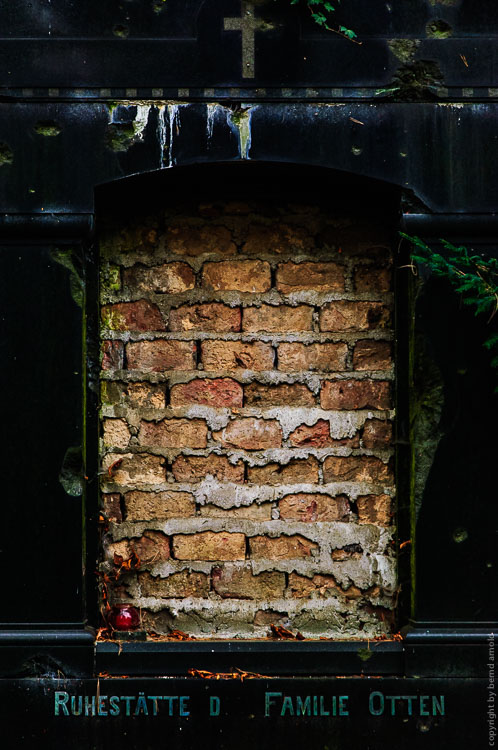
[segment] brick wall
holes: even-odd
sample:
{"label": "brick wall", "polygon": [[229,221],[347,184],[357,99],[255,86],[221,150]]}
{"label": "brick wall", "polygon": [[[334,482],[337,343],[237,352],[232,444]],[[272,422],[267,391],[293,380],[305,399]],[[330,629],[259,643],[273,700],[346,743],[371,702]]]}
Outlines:
{"label": "brick wall", "polygon": [[125,227],[108,228],[101,246],[102,390],[102,510],[109,523],[104,539],[102,570],[113,580],[118,562],[132,559],[132,569],[108,586],[111,603],[130,602],[141,608],[143,627],[163,634],[174,628],[202,637],[265,637],[271,622],[300,630],[307,637],[372,637],[389,631],[396,583],[393,546],[392,399],[392,306],[390,252],[385,231],[364,221],[333,218],[318,207],[231,202],[176,206],[165,214]]}

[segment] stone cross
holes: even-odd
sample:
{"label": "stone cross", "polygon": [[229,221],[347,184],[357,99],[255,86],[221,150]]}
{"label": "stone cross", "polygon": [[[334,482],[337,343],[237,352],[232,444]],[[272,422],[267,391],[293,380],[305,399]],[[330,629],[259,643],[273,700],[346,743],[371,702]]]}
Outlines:
{"label": "stone cross", "polygon": [[241,17],[234,17],[224,18],[224,31],[242,31],[242,78],[255,78],[255,73],[254,59],[255,53],[255,31],[268,28],[264,21],[255,17],[255,11],[252,3],[242,0],[241,5]]}

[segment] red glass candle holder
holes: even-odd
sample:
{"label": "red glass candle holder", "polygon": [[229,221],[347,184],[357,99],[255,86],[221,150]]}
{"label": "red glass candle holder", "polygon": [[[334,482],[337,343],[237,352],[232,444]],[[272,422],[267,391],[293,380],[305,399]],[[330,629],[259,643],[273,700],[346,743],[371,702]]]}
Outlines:
{"label": "red glass candle holder", "polygon": [[140,615],[138,610],[133,606],[125,604],[120,604],[113,607],[110,613],[108,620],[111,627],[117,631],[129,631],[136,630],[140,624]]}

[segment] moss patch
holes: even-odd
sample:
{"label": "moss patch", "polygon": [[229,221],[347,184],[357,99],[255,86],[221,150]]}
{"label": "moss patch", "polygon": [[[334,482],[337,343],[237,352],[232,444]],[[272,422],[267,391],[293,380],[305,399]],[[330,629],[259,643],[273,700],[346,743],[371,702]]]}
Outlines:
{"label": "moss patch", "polygon": [[13,160],[13,152],[6,143],[0,143],[0,166],[12,164]]}

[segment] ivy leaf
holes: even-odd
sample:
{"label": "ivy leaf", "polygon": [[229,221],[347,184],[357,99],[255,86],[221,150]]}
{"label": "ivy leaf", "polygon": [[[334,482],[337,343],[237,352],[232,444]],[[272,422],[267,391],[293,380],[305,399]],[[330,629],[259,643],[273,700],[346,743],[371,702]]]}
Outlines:
{"label": "ivy leaf", "polygon": [[339,31],[345,36],[350,39],[353,39],[357,37],[357,34],[352,30],[340,25],[339,27]]}

